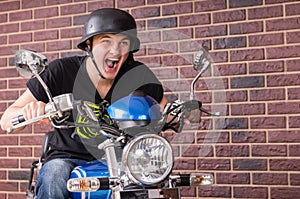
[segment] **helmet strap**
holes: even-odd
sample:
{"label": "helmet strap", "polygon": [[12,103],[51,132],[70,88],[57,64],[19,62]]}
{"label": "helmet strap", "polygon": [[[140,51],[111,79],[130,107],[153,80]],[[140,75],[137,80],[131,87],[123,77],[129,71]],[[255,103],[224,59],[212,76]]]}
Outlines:
{"label": "helmet strap", "polygon": [[89,57],[91,57],[91,59],[93,63],[93,64],[95,67],[98,73],[101,78],[106,79],[101,72],[97,66],[97,64],[94,58],[92,51],[92,38],[88,39],[90,40],[90,48],[86,45],[85,49],[88,53]]}

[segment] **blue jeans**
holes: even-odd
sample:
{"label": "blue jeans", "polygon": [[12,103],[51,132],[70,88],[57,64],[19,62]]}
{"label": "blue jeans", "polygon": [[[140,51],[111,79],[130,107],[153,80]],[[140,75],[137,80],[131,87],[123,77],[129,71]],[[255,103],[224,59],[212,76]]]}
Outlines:
{"label": "blue jeans", "polygon": [[73,168],[79,165],[86,163],[86,161],[82,160],[65,158],[63,159],[54,159],[49,161],[44,164],[39,172],[37,182],[36,189],[37,187],[37,199],[66,199],[70,198],[70,194],[67,189],[67,180],[69,179],[71,171],[73,170]]}

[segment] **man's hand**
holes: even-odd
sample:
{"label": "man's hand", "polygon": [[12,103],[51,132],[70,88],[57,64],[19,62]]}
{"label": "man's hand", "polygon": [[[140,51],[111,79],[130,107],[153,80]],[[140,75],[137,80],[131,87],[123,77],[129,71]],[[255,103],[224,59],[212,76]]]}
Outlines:
{"label": "man's hand", "polygon": [[183,116],[185,118],[184,122],[185,120],[185,124],[196,123],[200,123],[201,121],[201,111],[197,109],[195,110],[194,110],[187,112],[184,113]]}
{"label": "man's hand", "polygon": [[42,115],[45,114],[45,103],[40,101],[34,101],[25,105],[22,109],[22,115],[24,116],[25,120],[28,120]]}

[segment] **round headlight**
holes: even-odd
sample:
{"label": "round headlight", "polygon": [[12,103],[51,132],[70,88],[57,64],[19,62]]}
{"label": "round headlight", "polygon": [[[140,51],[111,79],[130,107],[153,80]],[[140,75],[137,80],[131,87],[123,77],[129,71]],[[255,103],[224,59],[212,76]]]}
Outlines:
{"label": "round headlight", "polygon": [[145,135],[139,136],[131,141],[124,149],[122,159],[124,165],[127,172],[129,178],[134,182],[143,185],[154,185],[159,183],[166,179],[169,175],[172,169],[173,165],[173,157],[172,148],[168,141],[162,137],[155,134],[147,134]]}

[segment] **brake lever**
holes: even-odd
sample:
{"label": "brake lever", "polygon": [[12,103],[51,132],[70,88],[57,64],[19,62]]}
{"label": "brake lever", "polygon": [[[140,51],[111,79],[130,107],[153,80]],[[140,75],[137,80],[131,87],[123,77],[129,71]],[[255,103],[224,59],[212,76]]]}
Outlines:
{"label": "brake lever", "polygon": [[9,133],[10,133],[19,128],[26,126],[26,125],[34,123],[40,121],[44,119],[49,118],[54,114],[52,113],[47,113],[44,115],[38,116],[38,117],[27,120],[24,121],[13,126],[8,128],[6,131]]}
{"label": "brake lever", "polygon": [[222,114],[219,112],[212,112],[207,110],[202,107],[199,109],[202,113],[203,112],[210,116],[219,116]]}

